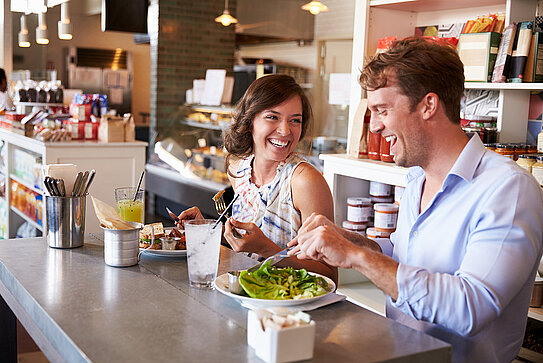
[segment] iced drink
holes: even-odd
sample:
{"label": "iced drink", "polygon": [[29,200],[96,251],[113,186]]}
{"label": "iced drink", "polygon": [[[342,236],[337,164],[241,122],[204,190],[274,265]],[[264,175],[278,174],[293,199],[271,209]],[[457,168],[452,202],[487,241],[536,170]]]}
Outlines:
{"label": "iced drink", "polygon": [[124,221],[131,222],[144,223],[144,191],[141,189],[136,192],[136,187],[120,187],[122,188],[115,188],[116,210]]}
{"label": "iced drink", "polygon": [[190,286],[201,288],[212,288],[215,279],[217,275],[219,259],[220,244],[222,232],[222,223],[219,223],[214,229],[215,220],[193,220],[184,222],[187,251],[187,257],[188,271]]}

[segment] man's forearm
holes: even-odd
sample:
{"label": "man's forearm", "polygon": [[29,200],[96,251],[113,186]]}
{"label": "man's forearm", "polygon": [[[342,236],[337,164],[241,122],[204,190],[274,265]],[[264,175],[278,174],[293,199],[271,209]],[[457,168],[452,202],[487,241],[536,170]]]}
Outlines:
{"label": "man's forearm", "polygon": [[342,228],[341,233],[345,238],[349,240],[356,245],[366,247],[377,252],[381,253],[382,251],[379,245],[374,241],[360,234],[361,233],[353,232],[349,231]]}
{"label": "man's forearm", "polygon": [[398,263],[391,258],[381,253],[379,246],[375,244],[380,251],[376,251],[367,247],[357,247],[355,252],[350,255],[352,267],[364,275],[380,289],[386,294],[392,297],[392,299],[396,300],[398,296],[398,292],[396,276],[398,267]]}

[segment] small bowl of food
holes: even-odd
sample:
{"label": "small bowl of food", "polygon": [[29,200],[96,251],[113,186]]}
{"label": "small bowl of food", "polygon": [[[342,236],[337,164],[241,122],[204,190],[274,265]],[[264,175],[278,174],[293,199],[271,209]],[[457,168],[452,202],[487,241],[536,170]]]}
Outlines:
{"label": "small bowl of food", "polygon": [[239,276],[241,272],[242,271],[230,271],[227,273],[228,277],[228,287],[230,292],[236,294],[242,294],[244,290],[243,289],[239,283]]}

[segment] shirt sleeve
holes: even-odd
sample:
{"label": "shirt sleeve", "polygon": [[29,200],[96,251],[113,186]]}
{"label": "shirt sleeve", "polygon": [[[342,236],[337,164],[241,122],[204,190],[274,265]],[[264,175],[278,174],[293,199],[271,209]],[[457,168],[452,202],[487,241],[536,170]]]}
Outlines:
{"label": "shirt sleeve", "polygon": [[381,249],[383,254],[392,257],[393,249],[393,245],[390,239],[386,238],[377,238],[373,240],[378,244]]}
{"label": "shirt sleeve", "polygon": [[543,194],[528,174],[518,173],[496,183],[496,188],[482,196],[478,208],[470,220],[470,231],[465,253],[459,268],[454,274],[438,273],[431,273],[425,269],[400,263],[397,272],[398,300],[390,302],[393,306],[416,319],[440,325],[463,335],[475,335],[502,312],[532,277],[541,256],[543,233],[541,219],[543,212]]}

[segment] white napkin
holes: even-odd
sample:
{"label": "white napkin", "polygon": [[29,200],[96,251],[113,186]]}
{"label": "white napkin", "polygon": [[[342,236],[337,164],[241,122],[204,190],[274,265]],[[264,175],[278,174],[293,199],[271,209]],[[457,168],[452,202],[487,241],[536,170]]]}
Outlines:
{"label": "white napkin", "polygon": [[[287,307],[295,310],[302,311],[310,311],[331,304],[344,300],[347,297],[344,295],[340,295],[335,293],[331,293],[317,300],[308,303],[292,306]],[[261,309],[264,307],[260,304],[251,302],[245,300],[241,302],[241,305],[251,310]]]}

